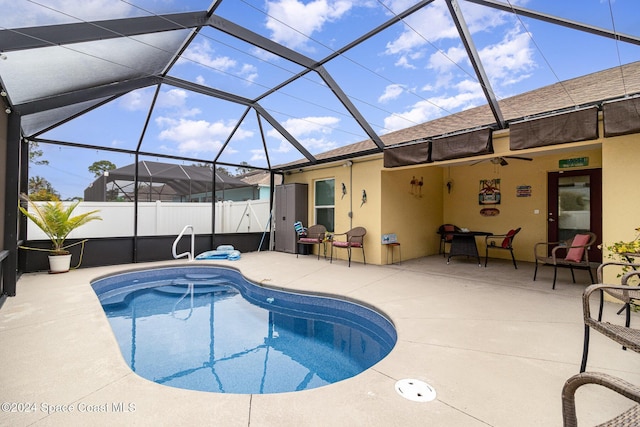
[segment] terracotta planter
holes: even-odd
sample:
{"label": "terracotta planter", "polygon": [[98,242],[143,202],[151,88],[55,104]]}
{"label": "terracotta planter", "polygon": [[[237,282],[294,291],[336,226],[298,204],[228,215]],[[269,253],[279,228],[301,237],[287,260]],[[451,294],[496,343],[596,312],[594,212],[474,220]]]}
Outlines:
{"label": "terracotta planter", "polygon": [[65,255],[49,255],[49,260],[50,268],[49,273],[61,273],[68,272],[70,268],[71,254]]}

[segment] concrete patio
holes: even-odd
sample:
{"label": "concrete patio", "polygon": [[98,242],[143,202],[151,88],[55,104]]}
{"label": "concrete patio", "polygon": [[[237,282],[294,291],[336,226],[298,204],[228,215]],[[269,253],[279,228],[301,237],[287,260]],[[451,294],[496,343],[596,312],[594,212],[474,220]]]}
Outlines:
{"label": "concrete patio", "polygon": [[[88,283],[94,278],[116,271],[182,263],[178,261],[83,269],[60,275],[24,274],[18,284],[17,297],[7,299],[0,311],[1,368],[0,373],[0,401],[27,405],[1,408],[0,425],[22,426],[133,425],[297,426],[561,426],[561,389],[566,379],[579,371],[583,340],[581,293],[589,280],[586,271],[576,271],[577,284],[572,283],[569,271],[560,270],[556,290],[551,290],[552,269],[544,267],[533,282],[533,264],[520,262],[516,271],[509,260],[490,260],[487,269],[463,258],[454,258],[448,266],[442,256],[426,257],[388,266],[354,264],[348,269],[346,261],[328,261],[276,252],[244,253],[240,261],[209,262],[239,268],[247,278],[271,286],[339,295],[371,304],[387,315],[398,329],[398,344],[386,358],[362,374],[336,384],[302,392],[265,395],[238,395],[205,393],[165,387],[137,376],[130,370],[122,356],[100,304]],[[640,385],[640,356],[594,332],[587,370],[606,372]],[[579,422],[589,426],[609,418],[629,407],[630,402],[601,388],[585,388],[578,393]],[[393,388],[397,380],[410,377],[427,382],[437,390],[437,400],[421,404],[400,397]],[[623,323],[623,316],[614,317],[619,305],[606,303],[607,316]],[[640,316],[633,312],[632,325],[638,325]]]}

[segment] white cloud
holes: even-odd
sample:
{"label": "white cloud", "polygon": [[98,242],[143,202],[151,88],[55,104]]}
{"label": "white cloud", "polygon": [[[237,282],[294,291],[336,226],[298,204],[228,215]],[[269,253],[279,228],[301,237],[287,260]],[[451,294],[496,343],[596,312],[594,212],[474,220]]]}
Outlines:
{"label": "white cloud", "polygon": [[483,93],[479,84],[472,80],[464,80],[454,87],[458,92],[450,96],[445,95],[431,98],[417,102],[412,107],[405,111],[386,117],[384,121],[384,126],[387,131],[392,131],[402,129],[417,124],[426,122],[442,116],[448,114],[453,111],[468,109],[485,102]]}
{"label": "white cloud", "polygon": [[407,55],[401,55],[395,63],[396,66],[409,69],[416,69],[416,66],[409,62],[409,59]]}
{"label": "white cloud", "polygon": [[529,76],[528,72],[532,70],[536,65],[533,59],[533,50],[531,47],[531,37],[526,33],[520,33],[513,31],[506,35],[504,39],[498,44],[488,46],[479,52],[484,67],[488,75],[494,82],[498,82],[502,84],[513,84]]}
{"label": "white cloud", "polygon": [[378,98],[378,102],[383,103],[396,99],[404,92],[404,86],[399,84],[391,84],[386,87],[384,93]]}
{"label": "white cloud", "polygon": [[[234,127],[234,123],[224,123],[223,121],[211,122],[204,120],[174,119],[166,117],[158,117],[155,122],[160,128],[164,128],[158,135],[159,140],[172,142],[174,144],[169,146],[165,145],[168,150],[183,153],[192,153],[215,152],[221,148],[225,139],[230,135]],[[253,137],[253,132],[238,129],[234,135],[234,139],[243,139]]]}
{"label": "white cloud", "polygon": [[315,32],[321,31],[323,26],[328,22],[337,21],[352,8],[354,2],[346,0],[316,0],[306,3],[299,0],[278,0],[267,2],[267,19],[266,26],[271,32],[273,40],[292,48],[307,49],[308,37],[312,37]]}
{"label": "white cloud", "polygon": [[216,56],[215,51],[208,40],[205,39],[197,43],[192,43],[182,56],[180,62],[180,64],[187,62],[194,62],[200,65],[212,68],[219,71],[227,71],[235,67],[237,63],[235,60],[226,56]]}
{"label": "white cloud", "polygon": [[[435,2],[406,18],[405,21],[408,25],[401,34],[394,40],[388,43],[386,47],[386,53],[392,55],[409,52],[421,47],[430,42],[432,43],[442,39],[450,39],[458,37],[458,34],[445,3],[446,2]],[[400,10],[399,6],[396,5],[391,8],[394,10]],[[404,5],[402,7],[406,8],[408,6]]]}
{"label": "white cloud", "polygon": [[[337,143],[327,138],[327,135],[331,134],[333,130],[332,127],[336,126],[340,121],[340,118],[328,116],[321,117],[317,117],[295,118],[289,119],[281,123],[284,128],[310,152],[323,152],[335,148]],[[268,133],[268,136],[280,140],[282,149],[285,145],[290,146],[289,142],[285,140],[279,132],[272,128]]]}
{"label": "white cloud", "polygon": [[150,108],[150,104],[152,97],[152,89],[146,88],[144,89],[138,90],[130,92],[124,95],[119,99],[118,104],[120,107],[128,111],[138,111]]}
{"label": "white cloud", "polygon": [[436,70],[439,73],[449,72],[452,68],[456,68],[459,62],[467,60],[468,57],[465,49],[461,46],[455,46],[450,48],[445,52],[438,51],[438,52],[432,54],[429,58],[427,68]]}

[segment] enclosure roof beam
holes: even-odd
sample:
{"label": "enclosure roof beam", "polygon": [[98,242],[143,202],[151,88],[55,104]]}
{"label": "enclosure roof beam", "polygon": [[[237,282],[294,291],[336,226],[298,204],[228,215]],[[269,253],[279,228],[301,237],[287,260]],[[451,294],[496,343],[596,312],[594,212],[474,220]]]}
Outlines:
{"label": "enclosure roof beam", "polygon": [[66,24],[0,30],[0,51],[5,52],[54,46],[131,36],[200,27],[206,24],[208,18],[206,11],[127,18]]}
{"label": "enclosure roof beam", "polygon": [[493,0],[466,0],[466,1],[500,10],[535,19],[596,35],[605,37],[636,45],[640,45],[640,37],[620,33],[604,28],[593,26],[570,20],[524,8],[516,5],[503,3]]}
{"label": "enclosure roof beam", "polygon": [[450,13],[464,45],[477,77],[483,91],[499,128],[504,129],[506,125],[495,95],[483,66],[477,50],[475,46],[469,29],[465,21],[457,0],[446,0]]}
{"label": "enclosure roof beam", "polygon": [[161,83],[161,78],[154,76],[145,77],[118,82],[105,84],[88,88],[65,93],[31,101],[25,103],[14,105],[13,110],[23,115],[27,115],[81,103],[87,101],[122,95],[137,89]]}

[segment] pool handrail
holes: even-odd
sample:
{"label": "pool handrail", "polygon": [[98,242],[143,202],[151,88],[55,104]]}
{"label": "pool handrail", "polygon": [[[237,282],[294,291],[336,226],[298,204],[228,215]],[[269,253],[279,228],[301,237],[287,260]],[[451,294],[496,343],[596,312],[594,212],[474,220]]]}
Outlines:
{"label": "pool handrail", "polygon": [[[195,238],[194,227],[191,225],[186,225],[174,241],[172,248],[172,252],[174,259],[183,258],[181,257],[187,256],[189,262],[194,261],[195,257],[194,258],[195,246]],[[177,244],[189,228],[191,231],[191,248],[190,252],[186,252],[179,254],[176,253]]]}

